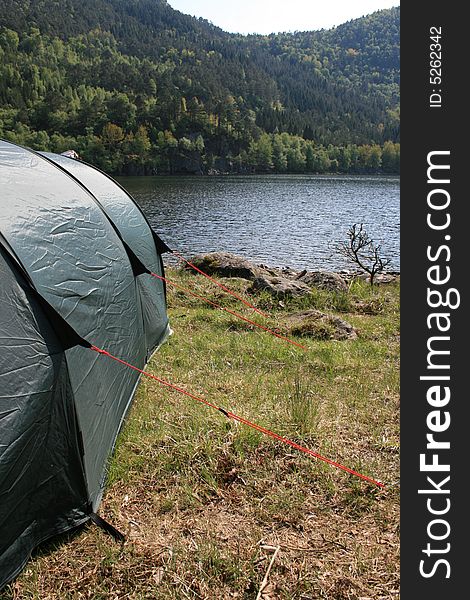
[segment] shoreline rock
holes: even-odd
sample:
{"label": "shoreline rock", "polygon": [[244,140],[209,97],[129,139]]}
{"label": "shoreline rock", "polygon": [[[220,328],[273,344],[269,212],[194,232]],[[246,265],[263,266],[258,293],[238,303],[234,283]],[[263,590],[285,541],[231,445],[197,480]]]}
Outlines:
{"label": "shoreline rock", "polygon": [[348,288],[346,280],[338,273],[327,271],[315,271],[313,272],[308,272],[299,279],[311,287],[333,291],[347,292]]}
{"label": "shoreline rock", "polygon": [[[253,293],[257,291],[266,290],[276,297],[295,296],[307,295],[313,289],[320,289],[338,292],[347,292],[349,283],[356,278],[368,281],[368,275],[362,272],[342,270],[336,272],[323,270],[313,271],[301,271],[286,267],[271,267],[264,264],[256,264],[246,258],[227,252],[212,252],[203,254],[199,254],[190,259],[194,265],[209,275],[231,278],[232,277],[245,279],[253,282],[248,291]],[[401,273],[393,271],[376,275],[374,285],[386,284],[396,281]],[[196,272],[186,264],[183,268],[195,274]]]}
{"label": "shoreline rock", "polygon": [[[264,272],[264,269],[258,267],[251,262],[244,258],[227,252],[212,252],[210,253],[197,255],[191,258],[190,262],[209,275],[216,275],[222,277],[236,277],[249,280],[253,280]],[[186,264],[183,268],[193,273],[196,271]]]}

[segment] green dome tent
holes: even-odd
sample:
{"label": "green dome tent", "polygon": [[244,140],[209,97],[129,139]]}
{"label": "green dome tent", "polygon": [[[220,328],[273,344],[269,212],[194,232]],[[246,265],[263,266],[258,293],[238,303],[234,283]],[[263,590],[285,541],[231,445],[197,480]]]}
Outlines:
{"label": "green dome tent", "polygon": [[150,276],[147,271],[163,276],[162,253],[169,250],[152,230],[139,208],[121,187],[97,169],[58,155],[42,155],[0,140],[0,548],[0,588],[20,572],[35,547],[44,540],[82,524],[94,516],[102,498],[108,462],[120,428],[131,403],[140,375],[89,350],[91,345],[99,346],[143,369],[153,351],[166,339],[169,331],[163,280]]}

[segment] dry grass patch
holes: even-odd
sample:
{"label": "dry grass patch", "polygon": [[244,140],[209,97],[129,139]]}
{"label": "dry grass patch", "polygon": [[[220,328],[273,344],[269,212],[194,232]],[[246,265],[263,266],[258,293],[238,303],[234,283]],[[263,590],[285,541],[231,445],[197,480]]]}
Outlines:
{"label": "dry grass patch", "polygon": [[[149,381],[142,382],[110,467],[110,477],[100,514],[126,534],[126,544],[119,545],[95,527],[85,527],[75,535],[57,540],[39,550],[16,581],[0,594],[0,600],[158,599],[255,600],[272,560],[272,564],[261,600],[390,600],[398,597],[399,581],[399,471],[398,286],[393,284],[372,290],[359,282],[351,288],[349,300],[341,299],[341,310],[351,303],[347,318],[360,333],[356,341],[306,340],[307,353],[269,335],[238,324],[230,316],[169,290],[170,317],[175,334],[148,365],[152,372],[348,466],[387,483],[384,491],[228,420],[216,412]],[[322,291],[300,306],[276,307],[272,325],[280,326],[286,311],[316,308],[340,315],[337,296]],[[211,284],[176,271],[169,276],[190,287],[194,281],[203,293],[253,318],[253,313],[230,298],[221,298]],[[353,304],[359,300],[383,307],[378,311],[354,311]]]}

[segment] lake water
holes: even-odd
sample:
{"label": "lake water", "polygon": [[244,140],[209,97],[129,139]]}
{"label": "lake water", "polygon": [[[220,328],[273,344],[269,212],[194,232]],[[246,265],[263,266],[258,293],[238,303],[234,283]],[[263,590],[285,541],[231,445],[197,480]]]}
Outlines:
{"label": "lake water", "polygon": [[353,223],[364,223],[365,228],[374,241],[382,244],[382,256],[392,259],[388,270],[400,270],[399,241],[399,177],[354,176],[260,175],[256,176],[147,177],[123,177],[118,179],[142,208],[155,230],[170,247],[188,256],[208,251],[228,251],[258,262],[274,266],[289,266],[307,270],[352,268],[335,249],[336,243],[347,240],[347,230]]}

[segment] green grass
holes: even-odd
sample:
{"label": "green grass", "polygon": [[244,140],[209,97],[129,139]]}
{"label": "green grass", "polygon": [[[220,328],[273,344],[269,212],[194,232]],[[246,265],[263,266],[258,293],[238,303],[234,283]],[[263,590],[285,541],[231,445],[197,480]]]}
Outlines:
{"label": "green grass", "polygon": [[[293,600],[323,599],[396,598],[399,584],[398,542],[399,502],[397,486],[391,485],[382,490],[224,417],[219,413],[150,380],[143,380],[111,461],[108,484],[100,513],[128,536],[123,548],[94,527],[88,527],[79,535],[38,552],[18,579],[1,594],[0,598],[42,599],[120,598],[145,599],[255,599],[271,557],[270,546],[281,548],[270,574],[266,598]],[[152,359],[148,369],[155,374],[244,417],[365,474],[390,484],[399,480],[399,283],[371,287],[361,281],[352,283],[348,293],[315,292],[305,299],[279,302],[265,295],[246,297],[273,316],[268,322],[200,277],[170,270],[167,277],[269,327],[283,328],[286,313],[314,307],[347,320],[358,330],[358,339],[346,341],[316,340],[307,337],[295,338],[307,347],[306,352],[179,292],[168,289],[169,313],[174,334]],[[243,294],[248,284],[244,280],[229,280],[229,286]]]}

